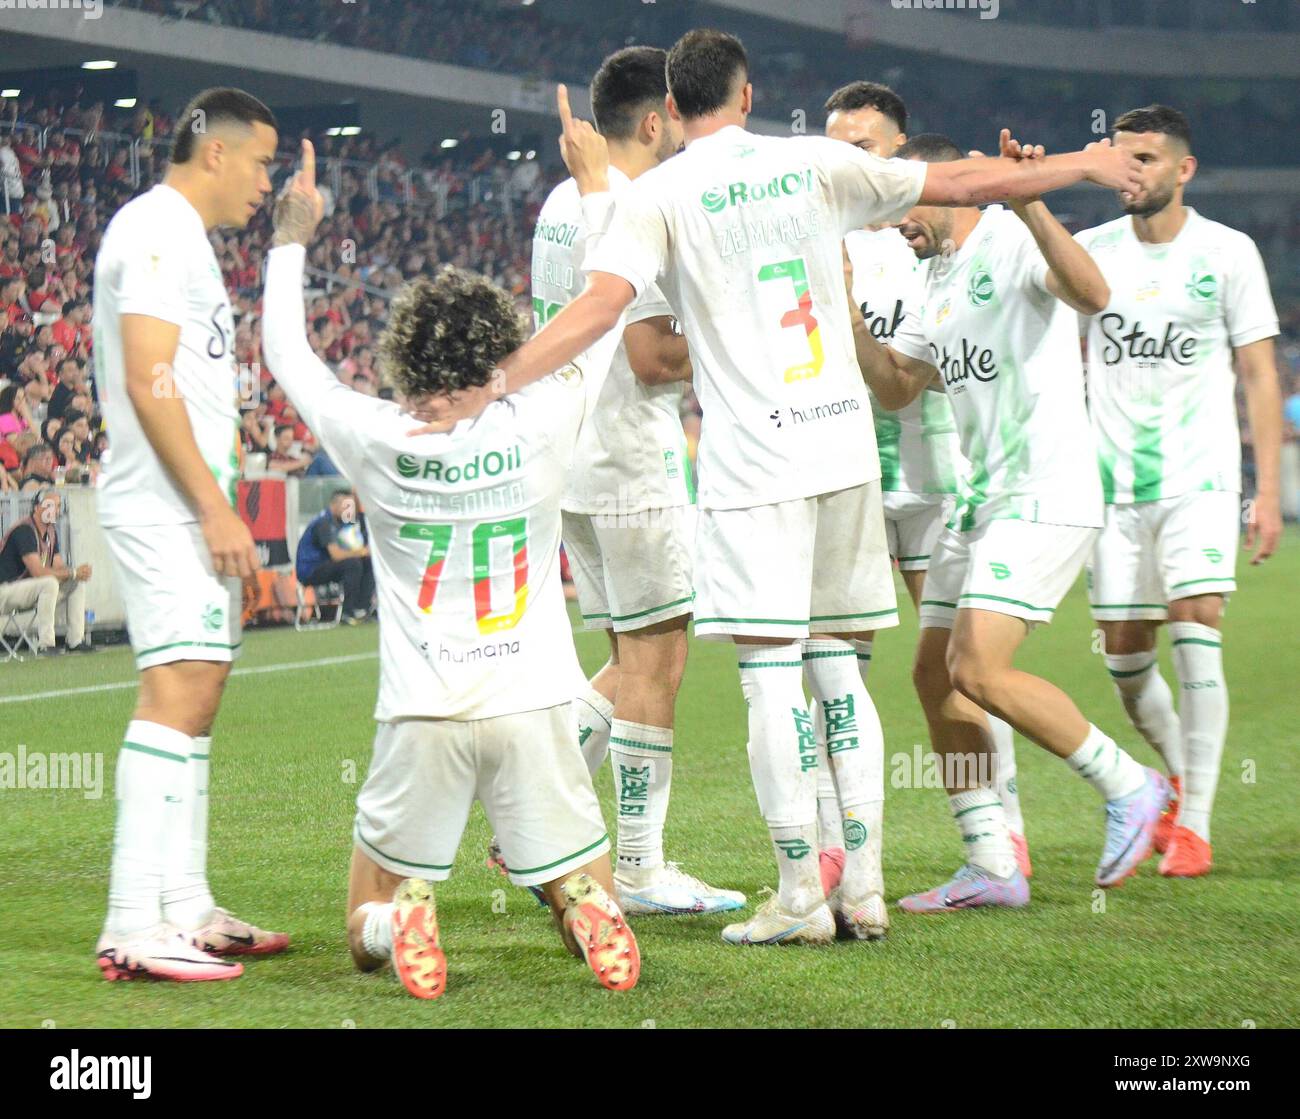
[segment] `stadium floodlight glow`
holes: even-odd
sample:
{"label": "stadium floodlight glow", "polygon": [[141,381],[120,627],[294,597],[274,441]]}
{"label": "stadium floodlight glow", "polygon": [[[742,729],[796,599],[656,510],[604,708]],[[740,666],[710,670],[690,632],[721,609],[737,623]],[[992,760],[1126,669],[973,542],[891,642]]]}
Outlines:
{"label": "stadium floodlight glow", "polygon": [[361,130],[361,127],[356,125],[342,126],[338,131],[338,134],[342,136],[354,136],[360,134]]}
{"label": "stadium floodlight glow", "polygon": [[0,97],[7,98],[14,98],[19,96],[22,91],[18,88],[7,88],[0,90]]}
{"label": "stadium floodlight glow", "polygon": [[115,69],[119,63],[113,60],[93,60],[81,63],[81,68],[89,70],[106,70]]}
{"label": "stadium floodlight glow", "polygon": [[524,155],[525,160],[534,160],[537,154],[535,150],[529,149]]}
{"label": "stadium floodlight glow", "polygon": [[137,98],[132,97],[118,99],[114,103],[114,107],[121,108],[134,108],[137,103]]}
{"label": "stadium floodlight glow", "polygon": [[336,137],[340,135],[341,131],[340,127],[336,126],[326,130],[326,135],[332,137]]}
{"label": "stadium floodlight glow", "polygon": [[440,146],[443,149],[449,149],[457,147],[459,142],[456,138],[446,138],[441,141]]}
{"label": "stadium floodlight glow", "polygon": [[513,150],[507,153],[506,158],[511,161],[517,161],[523,156],[520,150]]}

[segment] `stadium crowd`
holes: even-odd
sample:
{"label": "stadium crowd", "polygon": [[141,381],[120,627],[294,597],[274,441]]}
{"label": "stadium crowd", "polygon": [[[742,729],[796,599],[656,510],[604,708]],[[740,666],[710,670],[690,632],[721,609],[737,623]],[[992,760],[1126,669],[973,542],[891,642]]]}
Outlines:
{"label": "stadium crowd", "polygon": [[[94,258],[102,232],[117,208],[161,179],[174,117],[156,100],[127,111],[83,103],[80,89],[0,103],[0,167],[4,212],[0,217],[0,493],[45,484],[93,484],[112,434],[104,429],[95,391],[91,319]],[[384,394],[376,362],[376,340],[386,320],[388,298],[403,282],[451,264],[483,273],[513,294],[523,314],[529,311],[531,229],[553,177],[538,160],[513,160],[470,141],[446,150],[435,138],[416,166],[423,197],[412,200],[398,189],[409,167],[396,140],[384,143],[374,136],[335,137],[315,136],[322,161],[339,160],[337,190],[327,187],[327,215],[309,261],[318,285],[308,307],[310,343],[343,382],[368,395]],[[267,207],[244,231],[213,235],[217,256],[232,297],[243,400],[242,429],[244,451],[268,471],[295,476],[337,473],[266,367],[261,351],[261,285],[271,219]],[[1300,303],[1278,291],[1284,333],[1279,349],[1287,406],[1285,470],[1300,476]],[[244,10],[309,20],[274,29],[305,32],[316,26],[296,6],[229,2],[221,6],[226,19]],[[138,181],[133,181],[127,148],[99,138],[111,135],[141,139]],[[1259,240],[1282,237],[1288,245],[1300,244],[1300,213],[1287,229],[1249,230]],[[685,425],[691,454],[699,431],[698,405],[688,392]],[[1289,517],[1300,515],[1300,477],[1291,477],[1283,508]],[[498,198],[470,190],[475,180],[497,186]],[[1246,443],[1245,470],[1249,489],[1253,468]],[[501,193],[514,190],[504,212]],[[441,187],[445,205],[431,201]]]}
{"label": "stadium crowd", "polygon": [[[757,74],[754,114],[779,121],[801,112],[813,132],[827,91],[866,72],[909,93],[916,130],[974,137],[987,133],[989,105],[1016,106],[1006,124],[1057,151],[1078,147],[1091,120],[1091,110],[1075,119],[1059,111],[1061,104],[1113,107],[1156,101],[1180,106],[1197,124],[1201,158],[1218,165],[1267,166],[1276,161],[1274,145],[1258,143],[1261,135],[1285,136],[1294,128],[1300,102],[1292,83],[1266,80],[1209,83],[1193,75],[1180,78],[1017,70],[946,59],[937,67],[932,56],[871,43],[848,45],[843,36],[805,27],[792,37],[789,26],[753,17],[745,35]],[[711,23],[709,5],[691,0],[607,0],[599,5],[549,7],[541,3],[501,4],[494,0],[424,0],[416,6],[397,0],[364,0],[342,5],[290,0],[108,0],[112,4],[156,14],[345,45],[549,81],[585,83],[608,53],[631,43],[669,43],[690,27]],[[1003,1],[1000,17],[1077,26],[1143,26],[1145,5],[1083,5],[1057,0],[1045,11],[1038,1],[1016,5]],[[1188,26],[1200,30],[1280,30],[1297,17],[1244,10],[1211,12],[1208,5],[1164,4],[1160,16],[1188,9]],[[1253,122],[1249,136],[1238,125],[1245,116]]]}

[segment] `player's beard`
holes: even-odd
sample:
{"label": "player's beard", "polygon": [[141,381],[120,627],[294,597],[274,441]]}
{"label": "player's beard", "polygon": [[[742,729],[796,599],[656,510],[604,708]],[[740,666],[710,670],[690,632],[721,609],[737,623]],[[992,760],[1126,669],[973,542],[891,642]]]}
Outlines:
{"label": "player's beard", "polygon": [[680,148],[680,144],[674,144],[666,128],[661,136],[660,142],[655,154],[656,162],[661,164],[676,154]]}
{"label": "player's beard", "polygon": [[1129,215],[1134,216],[1149,217],[1161,211],[1170,204],[1174,196],[1175,188],[1174,184],[1166,184],[1158,188],[1154,188],[1140,199],[1136,199],[1123,206],[1124,212]]}

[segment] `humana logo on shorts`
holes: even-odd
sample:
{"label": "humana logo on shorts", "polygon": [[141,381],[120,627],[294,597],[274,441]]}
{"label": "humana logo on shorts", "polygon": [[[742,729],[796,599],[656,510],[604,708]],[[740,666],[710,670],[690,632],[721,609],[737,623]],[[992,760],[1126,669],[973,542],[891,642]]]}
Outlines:
{"label": "humana logo on shorts", "polygon": [[78,1049],[72,1049],[67,1056],[60,1055],[51,1059],[50,1087],[54,1090],[99,1090],[130,1091],[134,1099],[148,1099],[151,1095],[151,1056],[102,1056],[82,1055]]}
{"label": "humana logo on shorts", "polygon": [[813,191],[813,173],[811,168],[803,168],[773,176],[769,181],[752,183],[738,182],[713,187],[704,191],[700,198],[702,207],[709,213],[719,213],[729,206],[743,206],[748,204]]}
{"label": "humana logo on shorts", "polygon": [[522,447],[517,444],[502,451],[496,449],[474,455],[471,460],[450,465],[437,458],[422,459],[408,454],[399,454],[396,458],[395,465],[400,476],[407,479],[429,480],[449,484],[474,481],[482,477],[495,477],[505,472],[519,469],[522,464]]}

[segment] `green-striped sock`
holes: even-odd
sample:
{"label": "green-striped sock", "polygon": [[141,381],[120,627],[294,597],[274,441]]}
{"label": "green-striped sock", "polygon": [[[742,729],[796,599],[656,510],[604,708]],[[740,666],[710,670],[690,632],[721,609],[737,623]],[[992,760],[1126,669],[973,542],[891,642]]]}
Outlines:
{"label": "green-striped sock", "polygon": [[663,865],[663,833],[671,787],[673,730],[614,718],[612,725],[609,748],[618,814],[617,843],[617,867],[650,869]]}

